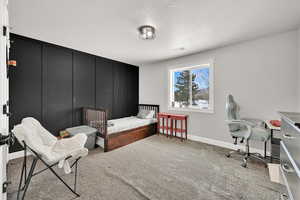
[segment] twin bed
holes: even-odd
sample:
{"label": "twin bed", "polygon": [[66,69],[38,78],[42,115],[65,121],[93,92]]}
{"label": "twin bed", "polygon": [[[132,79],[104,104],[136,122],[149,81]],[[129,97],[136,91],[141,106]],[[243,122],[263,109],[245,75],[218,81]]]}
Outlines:
{"label": "twin bed", "polygon": [[145,112],[150,112],[154,114],[150,117],[145,117],[135,116],[120,118],[118,119],[108,120],[108,111],[104,109],[83,108],[83,123],[90,126],[94,127],[98,129],[98,135],[96,143],[104,148],[105,152],[118,148],[142,139],[152,135],[156,133],[157,125],[157,115],[159,112],[159,105],[139,104],[139,114]]}

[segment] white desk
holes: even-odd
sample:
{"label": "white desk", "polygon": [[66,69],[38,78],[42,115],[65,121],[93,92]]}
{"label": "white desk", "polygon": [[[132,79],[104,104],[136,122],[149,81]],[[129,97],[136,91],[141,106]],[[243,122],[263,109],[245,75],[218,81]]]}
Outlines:
{"label": "white desk", "polygon": [[282,129],[279,127],[273,126],[270,122],[270,120],[265,120],[264,122],[266,126],[266,128],[270,129],[271,130],[279,131]]}

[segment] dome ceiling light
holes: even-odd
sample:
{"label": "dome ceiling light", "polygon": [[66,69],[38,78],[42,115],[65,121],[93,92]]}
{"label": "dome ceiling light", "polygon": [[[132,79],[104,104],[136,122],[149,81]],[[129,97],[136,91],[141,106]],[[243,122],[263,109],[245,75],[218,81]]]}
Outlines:
{"label": "dome ceiling light", "polygon": [[151,40],[155,39],[155,28],[153,26],[147,25],[142,25],[144,26],[140,26],[138,29],[139,33],[140,33],[140,37],[144,40]]}

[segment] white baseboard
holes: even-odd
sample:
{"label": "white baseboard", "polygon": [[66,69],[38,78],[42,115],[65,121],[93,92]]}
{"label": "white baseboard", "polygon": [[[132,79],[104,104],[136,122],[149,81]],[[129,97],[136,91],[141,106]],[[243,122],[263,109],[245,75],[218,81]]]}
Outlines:
{"label": "white baseboard", "polygon": [[[212,139],[199,136],[192,135],[188,135],[188,139],[190,140],[204,143],[217,146],[234,150],[240,149],[244,150],[245,149],[245,145],[235,145],[232,143]],[[250,151],[252,152],[259,153],[262,155],[264,155],[264,151],[260,149],[250,147]],[[270,154],[270,153],[268,150],[267,153],[268,157]]]}
{"label": "white baseboard", "polygon": [[[20,158],[24,156],[24,150],[20,151],[19,151],[11,153],[8,154],[8,161],[15,159]],[[30,154],[31,156],[31,152],[27,152],[28,157]]]}

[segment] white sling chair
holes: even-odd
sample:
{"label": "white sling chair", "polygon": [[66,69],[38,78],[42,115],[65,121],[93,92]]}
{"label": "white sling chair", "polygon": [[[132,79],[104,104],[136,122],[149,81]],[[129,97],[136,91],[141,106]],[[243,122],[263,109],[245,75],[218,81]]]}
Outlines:
{"label": "white sling chair", "polygon": [[[23,191],[22,200],[25,198],[26,192],[30,183],[32,177],[44,171],[49,169],[69,190],[77,196],[81,196],[76,192],[77,176],[77,167],[79,159],[87,155],[89,150],[83,147],[88,137],[84,134],[79,134],[71,138],[63,139],[59,140],[55,137],[49,132],[34,118],[29,117],[22,120],[21,124],[16,125],[12,131],[15,136],[24,148],[24,159],[20,181],[18,191],[17,200],[19,200],[20,192]],[[66,173],[70,173],[71,168],[75,167],[75,173],[74,188],[72,188],[54,171],[52,167],[56,165],[60,167],[64,167]],[[26,162],[27,151],[32,152],[34,158],[30,169],[28,175],[26,168]],[[46,168],[38,172],[33,173],[38,159],[46,166]],[[70,167],[69,161],[74,162]],[[22,186],[23,180],[24,175],[24,186]]]}

